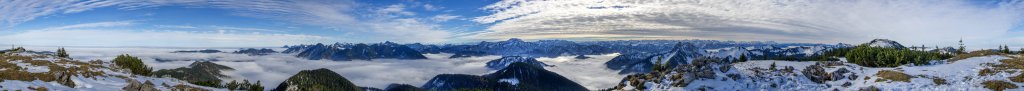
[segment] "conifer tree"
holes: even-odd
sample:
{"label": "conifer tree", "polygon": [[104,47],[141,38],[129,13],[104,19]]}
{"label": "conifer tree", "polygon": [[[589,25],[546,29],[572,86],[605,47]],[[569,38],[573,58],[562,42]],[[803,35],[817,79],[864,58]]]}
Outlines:
{"label": "conifer tree", "polygon": [[739,56],[739,60],[740,62],[744,62],[748,61],[748,59],[746,55],[747,54],[741,54],[740,58]]}
{"label": "conifer tree", "polygon": [[1004,50],[1002,50],[1003,52],[1004,53],[1010,54],[1011,53],[1009,49],[1008,45],[1004,45],[1002,49]]}
{"label": "conifer tree", "polygon": [[957,50],[958,55],[959,54],[966,53],[965,50],[966,52],[964,44],[962,39],[960,40],[959,41],[959,45],[960,45],[958,49]]}
{"label": "conifer tree", "polygon": [[229,90],[234,91],[232,90],[237,90],[239,88],[239,84],[236,80],[232,80],[232,81],[226,84],[226,86]]}
{"label": "conifer tree", "polygon": [[60,47],[62,48],[60,48],[57,50],[57,54],[56,55],[61,58],[68,58],[69,56],[69,55],[64,48]]}
{"label": "conifer tree", "polygon": [[262,87],[261,85],[259,79],[257,82],[249,87],[248,86],[249,90],[250,91],[263,91],[264,89],[263,85]]}

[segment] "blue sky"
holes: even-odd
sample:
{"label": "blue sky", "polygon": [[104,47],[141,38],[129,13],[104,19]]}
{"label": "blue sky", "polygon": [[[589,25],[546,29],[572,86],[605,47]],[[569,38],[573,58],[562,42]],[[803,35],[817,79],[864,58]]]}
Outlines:
{"label": "blue sky", "polygon": [[1017,0],[944,0],[936,1],[914,0],[899,1],[847,0],[764,0],[760,1],[708,0],[677,1],[609,0],[516,1],[480,0],[305,0],[298,1],[278,0],[227,1],[217,0],[161,0],[139,1],[132,0],[34,1],[0,1],[0,17],[0,44],[52,46],[151,46],[182,47],[247,47],[340,42],[371,43],[390,41],[404,43],[460,43],[520,38],[529,40],[550,39],[589,40],[692,39],[797,42],[814,43],[860,43],[877,38],[893,39],[908,45],[950,46],[958,39],[963,38],[970,46],[991,47],[1006,44],[1016,47],[1024,46],[1021,23],[1024,17],[1024,2]]}

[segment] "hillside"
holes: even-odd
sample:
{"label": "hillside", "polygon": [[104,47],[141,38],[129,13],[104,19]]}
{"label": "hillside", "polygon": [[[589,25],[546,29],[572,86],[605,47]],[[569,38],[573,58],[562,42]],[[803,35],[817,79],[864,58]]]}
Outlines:
{"label": "hillside", "polygon": [[138,90],[143,89],[169,91],[170,90],[182,90],[189,89],[194,91],[213,90],[223,90],[221,89],[194,85],[184,81],[172,78],[159,78],[128,74],[129,72],[119,68],[111,67],[112,63],[109,61],[96,60],[90,61],[74,60],[69,58],[58,57],[51,52],[37,52],[21,48],[17,48],[12,50],[4,50],[0,55],[0,82],[0,90],[55,90],[59,91],[72,90],[106,91],[129,90]]}

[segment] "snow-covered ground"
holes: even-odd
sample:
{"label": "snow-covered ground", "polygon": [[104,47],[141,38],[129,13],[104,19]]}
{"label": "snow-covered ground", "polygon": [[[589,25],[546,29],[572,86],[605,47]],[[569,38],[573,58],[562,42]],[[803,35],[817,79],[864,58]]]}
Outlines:
{"label": "snow-covered ground", "polygon": [[[713,90],[726,91],[754,91],[758,90],[779,91],[812,91],[833,90],[833,89],[845,91],[854,90],[858,90],[865,87],[874,86],[884,91],[984,91],[989,89],[983,87],[982,82],[993,80],[999,80],[1013,83],[1019,86],[1023,84],[1008,81],[1008,77],[1014,76],[1020,73],[999,73],[988,76],[978,76],[980,70],[990,67],[989,63],[1000,64],[999,60],[1009,58],[1002,56],[985,56],[970,58],[949,63],[942,63],[933,65],[913,66],[907,65],[891,68],[881,68],[863,67],[853,64],[848,63],[838,66],[824,66],[825,72],[832,72],[842,68],[849,69],[852,73],[858,76],[854,79],[840,79],[833,81],[828,81],[823,84],[815,83],[806,77],[800,72],[809,66],[813,65],[817,62],[803,62],[771,60],[754,60],[746,62],[734,63],[733,68],[738,70],[731,70],[727,72],[716,72],[717,79],[703,79],[692,82],[687,87],[672,87],[662,88],[659,90],[673,90],[677,91],[694,90],[704,88],[713,88]],[[769,78],[757,78],[758,74],[753,69],[767,69],[772,63],[776,64],[777,70],[787,66],[793,66],[796,75],[767,76]],[[888,81],[875,82],[882,77],[875,76],[880,70],[892,70],[901,72],[912,76],[910,82]],[[739,80],[727,80],[725,75],[731,73],[741,74],[743,78]],[[938,85],[932,81],[936,78],[945,79],[948,84]],[[847,87],[841,86],[848,82],[852,84]],[[656,88],[659,86],[653,86],[647,85],[651,88]],[[653,83],[648,82],[648,84],[657,85]],[[772,84],[778,87],[768,86]],[[1012,90],[1023,90],[1021,89],[1009,89]],[[771,75],[780,73],[769,73]],[[865,79],[866,75],[870,79]]]}

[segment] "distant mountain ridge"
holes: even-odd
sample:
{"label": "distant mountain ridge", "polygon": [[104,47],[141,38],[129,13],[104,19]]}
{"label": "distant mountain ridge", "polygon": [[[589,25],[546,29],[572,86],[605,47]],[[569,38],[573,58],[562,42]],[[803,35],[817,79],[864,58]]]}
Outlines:
{"label": "distant mountain ridge", "polygon": [[536,67],[540,67],[542,68],[548,65],[533,58],[522,57],[518,56],[506,56],[501,58],[490,61],[486,63],[486,67],[494,69],[503,69],[509,65],[513,63],[520,62],[526,63],[532,65]]}
{"label": "distant mountain ridge", "polygon": [[[777,43],[769,41],[765,42],[759,41],[740,42],[734,41],[700,40],[627,40],[605,41],[590,41],[576,42],[564,40],[540,40],[529,42],[516,38],[512,38],[507,40],[492,42],[484,41],[474,44],[452,45],[454,44],[436,45],[430,45],[415,43],[406,45],[416,50],[426,53],[450,53],[455,54],[449,58],[493,55],[508,56],[539,57],[551,57],[566,56],[589,55],[595,55],[615,53],[627,54],[642,53],[661,53],[668,52],[674,48],[676,43],[688,43],[693,44],[694,49],[716,49],[740,47],[749,47],[750,51],[764,52],[765,51],[778,51],[772,53],[781,53],[781,51],[801,51],[807,48],[784,48],[787,47],[815,47],[820,46],[825,49],[846,46],[841,44],[836,45],[824,44],[794,43]],[[788,55],[796,55],[804,53],[791,53]]]}
{"label": "distant mountain ridge", "polygon": [[319,43],[314,45],[304,45],[288,46],[286,50],[281,53],[299,53],[295,56],[312,60],[320,60],[322,59],[338,61],[363,60],[369,60],[382,58],[401,59],[427,59],[420,52],[406,46],[391,42],[384,42],[386,43],[368,44],[346,44],[338,43],[327,45]]}

